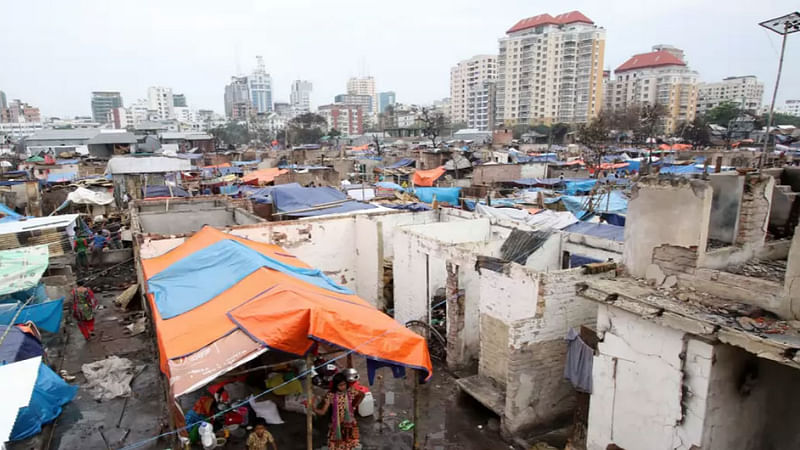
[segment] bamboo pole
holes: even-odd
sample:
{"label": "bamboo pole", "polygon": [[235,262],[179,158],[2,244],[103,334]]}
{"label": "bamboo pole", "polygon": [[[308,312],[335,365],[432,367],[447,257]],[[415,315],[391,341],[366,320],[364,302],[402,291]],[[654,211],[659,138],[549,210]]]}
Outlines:
{"label": "bamboo pole", "polygon": [[307,450],[313,450],[313,423],[312,410],[313,406],[312,395],[312,375],[313,361],[311,352],[309,351],[306,356],[306,370],[307,372],[305,381],[306,395],[307,399],[306,412],[307,443]]}
{"label": "bamboo pole", "polygon": [[413,417],[412,421],[414,426],[413,427],[413,449],[417,450],[421,448],[419,440],[419,426],[418,422],[419,418],[419,395],[418,391],[419,381],[419,375],[416,370],[412,370],[413,384]]}

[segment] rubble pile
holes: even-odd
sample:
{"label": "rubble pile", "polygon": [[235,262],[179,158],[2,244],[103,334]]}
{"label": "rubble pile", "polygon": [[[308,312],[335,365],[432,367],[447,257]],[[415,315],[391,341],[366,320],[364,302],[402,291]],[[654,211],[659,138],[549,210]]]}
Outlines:
{"label": "rubble pile", "polygon": [[745,276],[759,278],[780,283],[783,283],[785,276],[787,260],[766,260],[752,259],[741,264],[730,266],[724,270],[728,272]]}

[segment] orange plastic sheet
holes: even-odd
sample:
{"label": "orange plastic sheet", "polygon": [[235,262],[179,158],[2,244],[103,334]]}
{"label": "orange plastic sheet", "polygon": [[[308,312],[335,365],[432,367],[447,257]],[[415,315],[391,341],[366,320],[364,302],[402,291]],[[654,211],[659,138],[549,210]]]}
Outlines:
{"label": "orange plastic sheet", "polygon": [[242,182],[246,184],[251,184],[264,185],[273,182],[275,178],[282,174],[288,173],[289,170],[277,168],[267,168],[254,171],[249,173],[242,178]]}
{"label": "orange plastic sheet", "polygon": [[202,168],[207,169],[220,168],[227,167],[231,167],[231,164],[229,163],[223,163],[221,164],[205,166]]}
{"label": "orange plastic sheet", "polygon": [[442,176],[446,171],[443,165],[434,169],[426,170],[415,170],[413,177],[413,182],[415,186],[429,187],[433,186],[436,180]]}
{"label": "orange plastic sheet", "polygon": [[[154,320],[160,354],[162,372],[170,375],[171,360],[179,360],[199,351],[236,331],[241,330],[253,340],[269,348],[299,355],[306,353],[316,341],[351,350],[372,358],[426,371],[428,379],[432,373],[430,357],[424,338],[409,330],[356,295],[339,294],[302,281],[290,275],[261,267],[209,301],[180,315],[166,320],[161,317],[151,294],[147,294]],[[309,267],[278,246],[252,241],[227,234],[210,227],[205,227],[181,245],[161,256],[142,260],[144,276],[148,279],[178,261],[222,239],[234,239],[263,254],[297,267]]]}

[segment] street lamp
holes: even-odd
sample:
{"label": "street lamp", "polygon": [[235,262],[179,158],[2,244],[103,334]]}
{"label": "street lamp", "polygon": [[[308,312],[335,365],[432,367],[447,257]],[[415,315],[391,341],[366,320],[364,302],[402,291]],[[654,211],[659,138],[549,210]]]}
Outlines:
{"label": "street lamp", "polygon": [[772,124],[774,109],[782,68],[786,44],[787,35],[800,31],[800,12],[793,12],[783,16],[762,22],[759,25],[776,33],[782,35],[782,44],[776,80],[770,106],[763,149],[759,165],[762,166],[766,155],[770,131]]}

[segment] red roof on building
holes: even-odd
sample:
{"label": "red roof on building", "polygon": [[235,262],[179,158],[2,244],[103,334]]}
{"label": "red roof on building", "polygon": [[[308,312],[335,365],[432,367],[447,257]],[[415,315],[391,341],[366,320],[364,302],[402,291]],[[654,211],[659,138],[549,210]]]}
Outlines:
{"label": "red roof on building", "polygon": [[658,51],[640,54],[635,55],[617,68],[614,72],[621,72],[631,70],[653,67],[676,65],[684,66],[687,64],[671,53],[667,51]]}
{"label": "red roof on building", "polygon": [[579,11],[574,11],[561,14],[554,17],[546,13],[520,20],[511,28],[506,33],[511,33],[547,24],[556,25],[580,22],[584,23],[593,24],[591,20]]}

